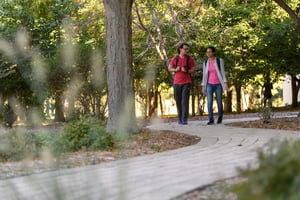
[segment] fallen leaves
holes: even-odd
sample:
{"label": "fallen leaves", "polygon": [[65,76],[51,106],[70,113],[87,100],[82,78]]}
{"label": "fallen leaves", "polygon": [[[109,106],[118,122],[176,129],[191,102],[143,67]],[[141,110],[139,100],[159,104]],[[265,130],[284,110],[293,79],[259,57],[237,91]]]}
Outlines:
{"label": "fallen leaves", "polygon": [[194,144],[200,141],[199,137],[179,133],[171,131],[152,131],[148,129],[143,129],[140,134],[132,136],[130,139],[121,142],[117,142],[115,150],[109,151],[99,151],[95,152],[89,151],[82,151],[69,153],[65,153],[57,157],[46,158],[48,160],[27,158],[26,161],[18,162],[12,162],[0,163],[0,179],[10,178],[18,176],[31,175],[29,174],[46,172],[58,169],[82,167],[82,166],[93,165],[105,162],[128,158],[138,156],[146,155],[179,148]]}
{"label": "fallen leaves", "polygon": [[120,148],[120,156],[124,158],[124,157],[128,157],[144,155],[149,154],[175,149],[187,146],[194,144],[200,141],[199,137],[175,132],[171,131],[152,131],[148,129],[143,129],[142,134],[137,135],[131,140],[123,142],[119,144]]}
{"label": "fallen leaves", "polygon": [[286,117],[284,118],[275,118],[270,121],[270,123],[263,123],[263,121],[259,120],[255,121],[239,122],[229,124],[227,125],[234,126],[245,128],[257,128],[274,129],[285,130],[300,131],[300,117]]}

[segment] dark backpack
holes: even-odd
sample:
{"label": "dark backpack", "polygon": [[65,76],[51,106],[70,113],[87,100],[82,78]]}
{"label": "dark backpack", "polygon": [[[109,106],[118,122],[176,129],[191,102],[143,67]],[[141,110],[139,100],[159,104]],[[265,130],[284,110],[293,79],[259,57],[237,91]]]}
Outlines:
{"label": "dark backpack", "polygon": [[[217,66],[220,72],[221,72],[221,67],[220,58],[216,58],[217,62]],[[206,59],[205,62],[205,67],[207,65],[208,59]]]}

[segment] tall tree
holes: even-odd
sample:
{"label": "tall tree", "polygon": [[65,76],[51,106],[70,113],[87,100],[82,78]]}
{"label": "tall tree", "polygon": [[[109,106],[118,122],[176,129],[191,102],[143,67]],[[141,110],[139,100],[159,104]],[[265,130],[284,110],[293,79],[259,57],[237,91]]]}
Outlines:
{"label": "tall tree", "polygon": [[[288,13],[290,17],[295,23],[296,28],[299,30],[300,30],[300,19],[299,15],[300,11],[300,5],[298,2],[297,9],[294,11],[285,1],[281,0],[274,0],[278,5]],[[291,75],[292,93],[292,107],[297,107],[298,105],[298,94],[300,90],[300,80],[297,76],[298,73],[296,72],[297,70],[294,72],[288,74]],[[300,118],[300,111],[298,115]]]}
{"label": "tall tree", "polygon": [[[58,93],[62,94],[62,87],[57,87],[57,82],[62,82],[60,71],[54,70],[62,65],[55,65],[46,65],[45,60],[53,62],[54,57],[57,47],[60,42],[62,21],[67,16],[75,11],[77,6],[73,2],[69,1],[51,0],[37,1],[4,0],[0,2],[0,10],[1,14],[0,21],[1,25],[0,32],[0,37],[12,43],[14,56],[1,61],[1,65],[5,64],[14,66],[15,72],[15,78],[6,77],[14,80],[23,81],[23,85],[16,81],[8,81],[2,78],[0,80],[0,87],[4,88],[5,85],[9,84],[10,92],[9,96],[14,96],[28,112],[34,107],[38,107],[42,113],[45,101],[52,93],[56,94]],[[63,104],[56,101],[55,106],[55,119],[58,121],[64,121],[63,110]],[[1,93],[5,96],[5,90],[1,89]],[[55,99],[61,99],[60,96],[55,95]],[[7,50],[2,44],[2,49]],[[7,63],[8,59],[11,61]]]}
{"label": "tall tree", "polygon": [[296,12],[300,12],[299,11],[300,8],[297,9],[298,11],[294,11],[290,6],[285,3],[285,1],[281,0],[274,0],[279,6],[285,10],[294,21],[297,27],[300,29],[300,17],[297,15],[300,14]]}
{"label": "tall tree", "polygon": [[107,74],[108,96],[108,111],[109,109],[108,123],[107,127],[109,131],[117,131],[117,133],[132,133],[137,131],[135,111],[134,91],[133,86],[132,63],[132,9],[133,0],[104,0],[105,13],[106,19],[106,54]]}
{"label": "tall tree", "polygon": [[[163,88],[171,87],[173,80],[173,74],[168,71],[169,59],[176,54],[176,46],[184,41],[194,45],[193,38],[194,33],[198,31],[195,26],[195,22],[202,8],[202,0],[186,1],[179,1],[173,0],[165,1],[137,0],[134,2],[133,13],[133,34],[134,38],[133,42],[134,48],[134,52],[138,55],[134,57],[135,71],[137,73],[136,66],[138,65],[149,66],[151,63],[153,70],[155,67],[155,75],[152,77],[154,80],[151,85],[147,84],[146,102],[148,106],[148,115],[149,117],[157,115],[158,106],[159,104],[163,113],[162,104],[158,102],[164,95],[161,95]],[[197,92],[196,89],[196,83],[191,88],[192,102],[196,101]],[[193,46],[192,55],[193,57],[196,53],[196,46]],[[194,103],[192,103],[192,114],[194,115],[195,111]],[[149,69],[144,67],[143,71],[148,74]],[[197,77],[193,75],[193,80]],[[144,61],[146,64],[142,64]]]}

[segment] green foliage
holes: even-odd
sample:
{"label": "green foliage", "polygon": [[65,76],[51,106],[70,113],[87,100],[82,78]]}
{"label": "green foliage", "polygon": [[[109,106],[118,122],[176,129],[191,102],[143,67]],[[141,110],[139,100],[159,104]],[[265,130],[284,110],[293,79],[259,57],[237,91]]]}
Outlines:
{"label": "green foliage", "polygon": [[56,133],[37,133],[21,130],[13,130],[0,133],[0,161],[16,161],[21,160],[29,156],[32,157],[40,157],[44,149],[49,149],[55,156],[65,152],[71,152],[81,150],[88,150],[92,151],[101,150],[108,150],[112,148],[115,140],[111,133],[108,133],[103,126],[102,122],[97,119],[90,117],[86,117],[79,120],[74,121],[67,124],[62,132]]}
{"label": "green foliage", "polygon": [[261,200],[296,200],[300,199],[300,159],[299,155],[300,149],[300,141],[293,142],[289,141],[282,142],[284,143],[274,142],[270,144],[267,150],[259,152],[259,163],[258,168],[254,170],[248,169],[242,171],[241,175],[249,180],[244,183],[240,184],[235,187],[235,191],[237,191],[238,197],[239,200],[254,200],[252,199]]}
{"label": "green foliage", "polygon": [[[300,73],[299,61],[300,51],[300,35],[293,22],[285,11],[279,8],[272,0],[258,1],[228,0],[199,0],[189,1],[135,0],[132,14],[133,22],[133,70],[135,90],[147,109],[152,93],[159,93],[162,98],[172,85],[170,75],[167,71],[168,60],[176,54],[176,47],[180,41],[185,41],[191,44],[190,55],[194,57],[198,64],[197,73],[193,75],[194,84],[192,88],[193,94],[199,96],[199,85],[202,79],[201,68],[202,61],[206,59],[205,48],[209,45],[217,46],[218,56],[224,59],[230,85],[235,87],[237,91],[241,88],[250,84],[261,87],[264,83],[267,74],[271,79],[271,83],[278,81],[280,76],[286,74],[295,75]],[[106,57],[100,53],[105,47],[105,21],[103,4],[97,0],[45,0],[41,1],[31,0],[1,0],[0,5],[0,39],[4,39],[8,45],[0,45],[0,92],[3,97],[3,101],[8,101],[12,96],[27,111],[34,107],[43,111],[45,106],[53,106],[55,111],[63,111],[63,103],[54,104],[52,99],[64,101],[66,98],[69,104],[68,111],[59,116],[66,116],[67,120],[73,119],[75,115],[82,116],[88,114],[104,119],[107,112],[106,87],[106,79],[98,74],[100,70],[105,72],[105,63],[101,60]],[[298,0],[288,0],[287,4],[297,11]],[[36,76],[34,66],[44,70],[45,77]],[[74,85],[73,79],[79,80],[77,90],[72,90]],[[22,41],[20,33],[24,33],[28,41]],[[94,66],[102,66],[95,72]],[[77,114],[73,112],[76,103]],[[52,111],[48,116],[53,117]]]}
{"label": "green foliage", "polygon": [[82,150],[104,150],[111,149],[114,143],[112,134],[106,131],[101,122],[97,119],[90,117],[87,117],[68,123],[65,127],[62,133],[57,134],[53,141],[51,143],[51,148],[55,153],[75,151]]}
{"label": "green foliage", "polygon": [[6,132],[1,132],[0,135],[0,160],[1,162],[6,161],[16,161],[24,159],[26,157],[30,156],[35,157],[39,157],[41,152],[44,145],[44,140],[41,134],[33,133],[25,131],[17,130],[14,130]]}
{"label": "green foliage", "polygon": [[[1,95],[4,101],[8,101],[12,97],[16,99],[20,105],[17,106],[23,107],[29,110],[33,108],[39,108],[41,111],[45,100],[49,96],[46,77],[49,67],[43,61],[55,53],[57,46],[60,41],[63,19],[67,16],[76,11],[77,5],[72,1],[47,0],[43,1],[27,0],[29,1],[11,0],[4,0],[0,2],[0,35],[1,41],[6,45],[2,45],[0,57],[0,74],[4,74],[0,78]],[[57,77],[61,73],[56,73]]]}
{"label": "green foliage", "polygon": [[12,109],[9,105],[4,105],[1,109],[0,114],[0,118],[3,122],[5,126],[10,127],[12,127],[13,123],[16,121],[17,117],[13,110]]}

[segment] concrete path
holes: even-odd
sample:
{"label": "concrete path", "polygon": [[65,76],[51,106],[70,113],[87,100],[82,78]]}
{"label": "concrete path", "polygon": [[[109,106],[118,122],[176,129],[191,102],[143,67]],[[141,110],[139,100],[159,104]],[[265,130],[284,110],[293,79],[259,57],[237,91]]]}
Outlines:
{"label": "concrete path", "polygon": [[[231,127],[225,125],[205,126],[206,122],[199,121],[195,121],[186,126],[179,125],[175,123],[159,124],[149,126],[149,128],[161,130],[172,130],[193,135],[201,136],[202,140],[198,144],[176,150],[123,160],[110,162],[97,165],[73,169],[63,170],[0,181],[0,200],[7,200],[22,199],[31,200],[55,200],[59,199],[64,200],[102,200],[166,200],[191,190],[195,188],[209,184],[221,179],[232,177],[237,175],[236,167],[245,167],[250,163],[255,163],[256,159],[256,152],[257,148],[263,147],[266,142],[273,138],[281,140],[286,139],[300,139],[300,132],[274,130],[256,129],[246,129]],[[236,119],[224,120],[224,124],[236,121],[255,120],[252,118],[250,119]],[[297,113],[289,113],[289,117],[296,116]]]}

